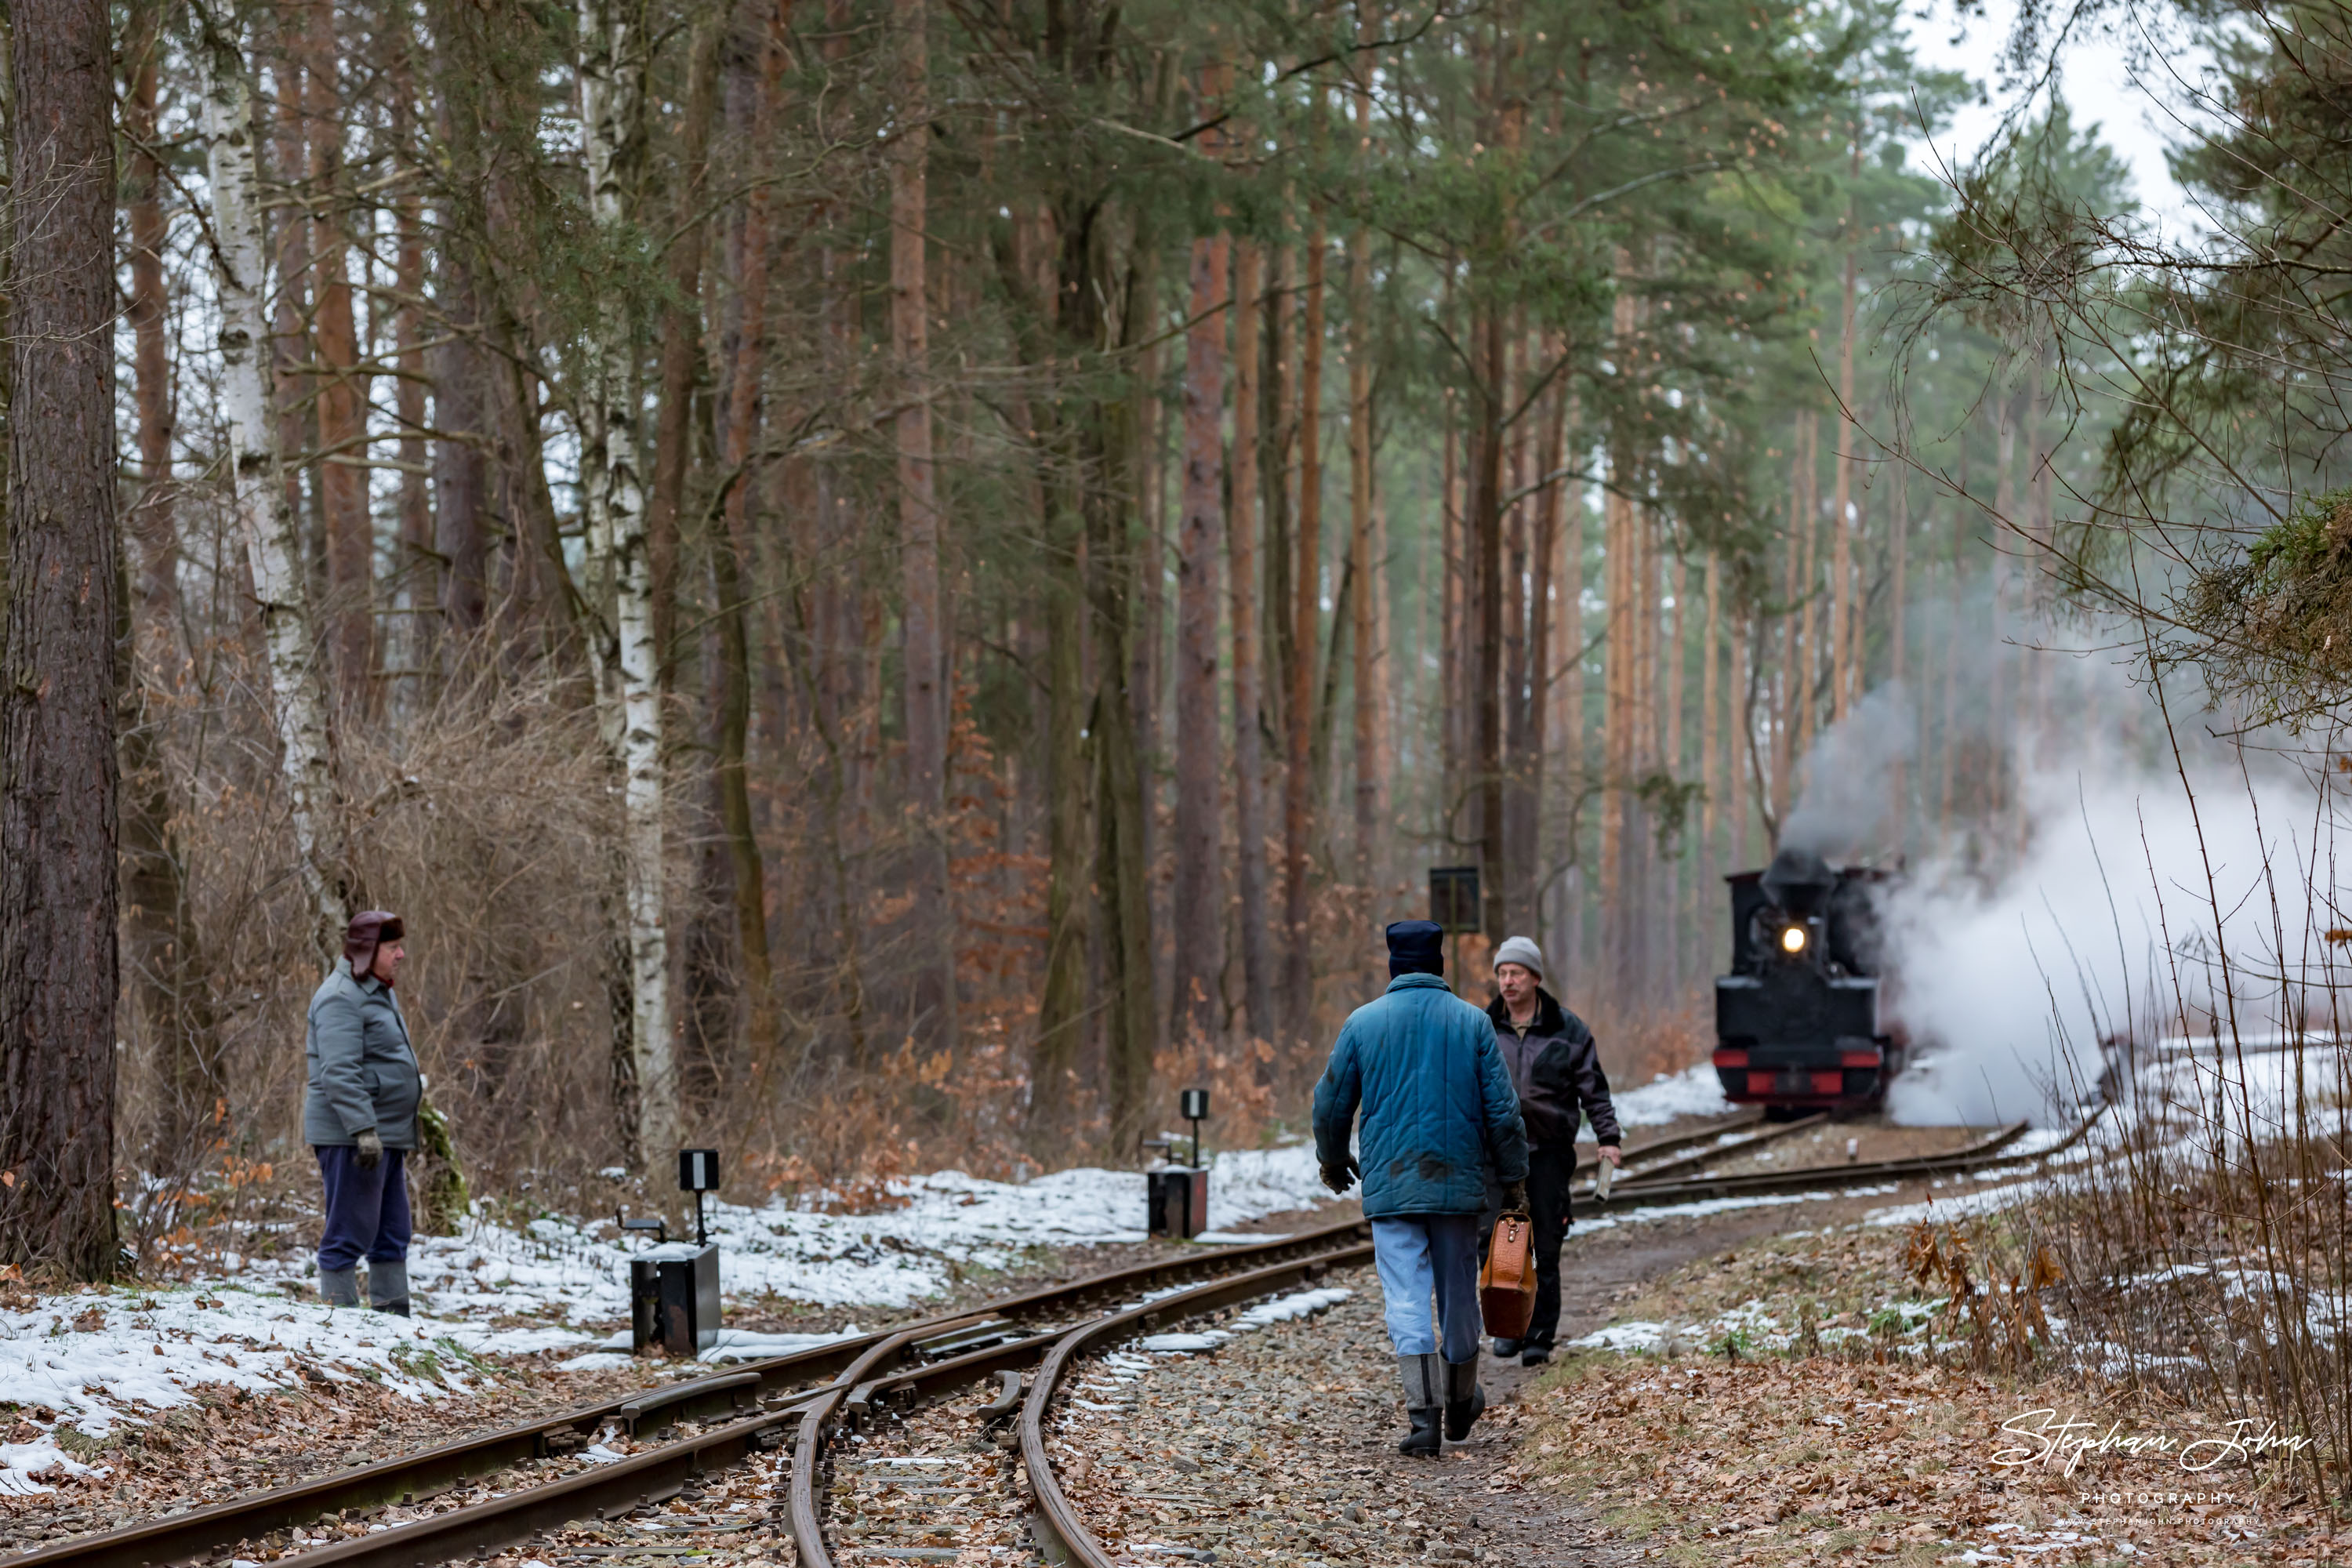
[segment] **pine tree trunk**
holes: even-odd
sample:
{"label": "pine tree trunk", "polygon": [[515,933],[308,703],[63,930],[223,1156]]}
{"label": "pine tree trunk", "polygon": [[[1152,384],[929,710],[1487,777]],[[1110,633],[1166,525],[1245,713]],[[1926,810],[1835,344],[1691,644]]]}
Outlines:
{"label": "pine tree trunk", "polygon": [[1466,763],[1465,726],[1462,702],[1463,607],[1461,462],[1458,410],[1451,387],[1441,393],[1441,416],[1444,426],[1438,528],[1441,579],[1436,700],[1431,706],[1439,731],[1441,777],[1437,825],[1445,845],[1440,852],[1450,861],[1452,843],[1457,833]]}
{"label": "pine tree trunk", "polygon": [[1123,1159],[1133,1154],[1145,1129],[1156,1034],[1150,887],[1142,821],[1146,802],[1131,693],[1124,689],[1132,674],[1139,530],[1133,494],[1139,424],[1130,397],[1122,397],[1099,414],[1099,480],[1089,498],[1088,560],[1094,571],[1097,656],[1102,679],[1092,715],[1097,760],[1097,883],[1102,894],[1110,1002],[1106,1047],[1110,1155]]}
{"label": "pine tree trunk", "polygon": [[[600,600],[609,595],[614,636],[590,635],[604,727],[623,786],[621,956],[626,964],[614,983],[616,1003],[625,976],[627,1027],[615,1027],[621,1140],[629,1160],[643,1168],[667,1158],[680,1131],[669,1016],[667,936],[664,902],[665,851],[660,654],[654,637],[646,510],[639,458],[633,330],[626,296],[616,290],[601,298],[587,349],[583,406],[582,489],[592,560],[604,573]],[[626,202],[643,145],[645,43],[626,0],[580,0],[578,70],[590,216],[617,245],[629,222]]]}
{"label": "pine tree trunk", "polygon": [[1073,492],[1067,452],[1058,438],[1039,451],[1046,544],[1044,604],[1047,646],[1046,790],[1047,870],[1045,966],[1040,992],[1037,1035],[1031,1057],[1028,1137],[1034,1152],[1046,1157],[1065,1147],[1073,1123],[1074,1071],[1085,1017],[1086,894],[1093,871],[1087,815],[1085,584],[1081,572],[1082,500]]}
{"label": "pine tree trunk", "polygon": [[[1890,611],[1888,631],[1890,684],[1900,689],[1906,679],[1906,639],[1907,531],[1909,524],[1907,506],[1907,469],[1899,464],[1895,468],[1893,518],[1890,542]],[[1899,856],[1908,848],[1908,757],[1918,754],[1922,719],[1916,704],[1907,704],[1904,722],[1912,726],[1911,745],[1896,752],[1891,770],[1891,805],[1894,815],[1895,847]]]}
{"label": "pine tree trunk", "polygon": [[[1854,338],[1856,316],[1856,255],[1850,244],[1844,259],[1843,278],[1839,384],[1841,413],[1836,424],[1837,439],[1834,456],[1834,500],[1831,524],[1833,543],[1831,571],[1832,666],[1832,722],[1843,721],[1853,699],[1852,678],[1858,652],[1853,622],[1858,610],[1853,593],[1853,522],[1851,517],[1852,482],[1858,433],[1849,417],[1853,405]],[[1851,196],[1846,224],[1850,230],[1853,220]]]}
{"label": "pine tree trunk", "polygon": [[1787,528],[1782,542],[1781,648],[1780,668],[1773,686],[1769,731],[1772,772],[1769,797],[1760,800],[1773,847],[1777,848],[1780,823],[1786,820],[1790,806],[1799,694],[1802,685],[1799,676],[1799,600],[1801,591],[1799,540],[1803,522],[1804,415],[1801,412],[1792,418],[1790,492]]}
{"label": "pine tree trunk", "polygon": [[337,780],[309,588],[310,575],[278,443],[281,428],[271,405],[270,328],[264,297],[266,241],[257,151],[261,140],[242,47],[221,24],[206,16],[198,49],[213,213],[220,370],[232,524],[243,537],[261,618],[298,869],[311,915],[313,945],[324,967],[340,952],[347,912],[338,825]]}
{"label": "pine tree trunk", "polygon": [[904,702],[907,742],[906,787],[916,838],[911,874],[915,1037],[926,1052],[952,1048],[957,1028],[952,923],[949,885],[945,787],[947,759],[946,629],[941,619],[940,520],[937,500],[928,356],[927,175],[930,110],[926,0],[892,0],[898,76],[898,134],[890,154],[892,342],[903,404],[895,424],[904,649]]}
{"label": "pine tree trunk", "polygon": [[1730,789],[1722,770],[1719,726],[1719,671],[1722,659],[1722,557],[1712,549],[1706,554],[1706,606],[1701,638],[1701,746],[1702,823],[1695,882],[1696,925],[1700,934],[1699,952],[1710,963],[1713,950],[1710,924],[1717,869],[1722,864],[1720,833]]}
{"label": "pine tree trunk", "polygon": [[488,459],[482,443],[488,436],[487,371],[480,349],[465,334],[479,321],[480,303],[470,259],[464,255],[462,242],[452,242],[442,258],[441,306],[457,328],[433,351],[433,417],[439,435],[433,450],[436,545],[443,563],[442,632],[458,647],[466,647],[485,624],[488,608],[488,547],[484,515],[488,501]]}
{"label": "pine tree trunk", "polygon": [[[1370,275],[1368,233],[1360,227],[1349,237],[1348,374],[1350,510],[1349,544],[1350,573],[1359,587],[1351,615],[1354,753],[1352,879],[1360,888],[1373,884],[1380,844],[1377,690],[1373,672],[1376,646],[1377,599],[1372,590],[1372,482]],[[1369,135],[1369,94],[1353,92],[1358,136]]]}
{"label": "pine tree trunk", "polygon": [[1792,751],[1798,772],[1793,786],[1800,798],[1811,782],[1807,765],[1818,716],[1822,668],[1819,630],[1820,586],[1816,552],[1819,531],[1818,447],[1819,415],[1811,410],[1803,415],[1797,569],[1799,591],[1802,597],[1794,671],[1798,689]]}
{"label": "pine tree trunk", "polygon": [[1288,769],[1285,795],[1285,1031],[1293,1043],[1307,1040],[1314,1021],[1314,985],[1309,857],[1314,796],[1313,737],[1317,722],[1317,649],[1319,640],[1321,473],[1319,421],[1325,322],[1326,237],[1318,212],[1312,225],[1306,258],[1297,418],[1298,479],[1297,544],[1292,627],[1293,678],[1286,720]]}
{"label": "pine tree trunk", "polygon": [[131,289],[126,311],[133,331],[133,377],[139,436],[141,498],[129,521],[140,547],[134,580],[134,639],[141,664],[157,670],[176,668],[179,552],[171,468],[173,408],[163,252],[169,237],[163,197],[163,172],[152,150],[158,140],[159,59],[163,46],[161,3],[144,3],[134,7],[132,37],[126,41],[131,86],[122,109],[131,144],[128,205]]}
{"label": "pine tree trunk", "polygon": [[98,0],[18,0],[12,9],[9,356],[6,680],[0,704],[0,1258],[16,1266],[47,1265],[77,1279],[103,1279],[115,1268],[114,1167],[118,897],[116,712],[119,584],[112,366],[114,176],[110,39],[107,7]]}
{"label": "pine tree trunk", "polygon": [[[1528,689],[1524,699],[1528,714],[1523,751],[1515,773],[1524,794],[1523,821],[1517,828],[1521,839],[1514,853],[1524,864],[1521,918],[1539,933],[1539,941],[1552,937],[1541,904],[1545,885],[1540,810],[1546,786],[1546,763],[1553,716],[1556,605],[1561,493],[1559,482],[1551,478],[1560,468],[1562,425],[1555,411],[1561,398],[1556,389],[1542,400],[1534,481],[1542,487],[1536,496],[1528,635]],[[1556,338],[1547,333],[1542,340],[1542,363],[1549,364],[1564,349]]]}
{"label": "pine tree trunk", "polygon": [[[703,350],[701,291],[709,224],[701,215],[707,201],[708,146],[716,109],[720,17],[714,12],[697,24],[689,44],[687,94],[678,146],[679,183],[676,217],[677,237],[668,254],[668,279],[676,298],[663,312],[659,369],[660,385],[652,482],[648,502],[649,572],[655,636],[663,689],[669,690],[674,677],[677,565],[680,544],[680,515],[692,442],[691,416]],[[764,187],[753,199],[765,198]]]}
{"label": "pine tree trunk", "polygon": [[[1260,305],[1263,253],[1256,242],[1244,237],[1234,240],[1233,295],[1234,377],[1231,493],[1227,527],[1231,592],[1234,742],[1234,755],[1239,936],[1248,1030],[1258,1041],[1271,1042],[1277,1033],[1271,1002],[1275,978],[1267,928],[1263,682],[1257,577],[1257,505],[1259,486]],[[1259,1081],[1270,1080],[1271,1057],[1259,1061]]]}
{"label": "pine tree trunk", "polygon": [[[1228,239],[1220,235],[1192,241],[1183,399],[1181,511],[1177,537],[1178,615],[1175,683],[1175,823],[1171,1038],[1206,1038],[1221,1031],[1224,1012],[1220,982],[1225,949],[1220,825],[1224,750],[1220,742],[1218,624],[1224,497],[1223,432]],[[1213,101],[1213,84],[1202,96]]]}
{"label": "pine tree trunk", "polygon": [[[1598,908],[1602,912],[1601,968],[1607,986],[1630,1000],[1632,927],[1626,876],[1629,791],[1633,782],[1633,662],[1636,647],[1633,589],[1636,579],[1631,439],[1622,415],[1610,422],[1608,454],[1610,486],[1604,496],[1604,598],[1609,617],[1604,637],[1604,686],[1602,699]],[[1633,353],[1635,303],[1628,288],[1621,290],[1612,309],[1612,333],[1619,363],[1629,363]],[[1621,255],[1618,265],[1621,274],[1630,270],[1630,262]]]}
{"label": "pine tree trunk", "polygon": [[[731,479],[723,505],[724,536],[712,541],[719,650],[717,734],[714,776],[730,859],[740,971],[749,1006],[749,1044],[756,1053],[775,1044],[774,994],[767,925],[764,865],[751,813],[747,770],[751,695],[750,623],[745,598],[752,561],[751,497],[763,471],[756,458],[766,367],[772,196],[765,184],[750,193],[744,216],[737,353],[729,389],[724,458]],[[754,144],[770,145],[786,59],[780,8],[764,37],[754,117]]]}
{"label": "pine tree trunk", "polygon": [[[1296,294],[1291,285],[1293,247],[1275,245],[1266,251],[1266,299],[1262,320],[1262,377],[1259,466],[1265,526],[1262,553],[1265,590],[1260,606],[1267,663],[1261,695],[1269,735],[1278,738],[1270,766],[1278,772],[1286,767],[1288,710],[1296,683],[1297,653],[1292,542],[1292,458],[1297,437],[1292,349],[1296,334]],[[1272,1017],[1265,1026],[1266,1038],[1277,1037],[1284,1019]],[[1269,812],[1279,806],[1279,800],[1269,800]]]}
{"label": "pine tree trunk", "polygon": [[1469,540],[1475,595],[1476,758],[1482,903],[1481,929],[1491,942],[1511,934],[1505,880],[1508,874],[1504,806],[1502,685],[1506,607],[1504,586],[1502,491],[1508,373],[1506,356],[1504,310],[1497,302],[1474,303],[1473,365],[1475,428],[1471,449]]}
{"label": "pine tree trunk", "polygon": [[[1678,552],[1670,566],[1673,609],[1664,656],[1657,667],[1663,671],[1665,736],[1659,770],[1677,783],[1685,778],[1684,713],[1686,689],[1687,563]],[[1665,952],[1669,961],[1666,980],[1671,999],[1681,994],[1683,939],[1686,928],[1682,901],[1682,871],[1690,847],[1687,833],[1675,838],[1674,857],[1662,865],[1665,894],[1664,910],[1668,925]]]}
{"label": "pine tree trunk", "polygon": [[[1581,846],[1582,814],[1579,805],[1589,784],[1584,657],[1585,635],[1582,605],[1587,518],[1582,480],[1571,478],[1562,480],[1563,542],[1558,664],[1559,668],[1559,719],[1553,727],[1560,759],[1560,776],[1570,805],[1561,826],[1568,840],[1560,847],[1559,859],[1565,863],[1561,899],[1565,912],[1559,939],[1563,944],[1562,959],[1575,973],[1584,973],[1584,858]],[[1564,454],[1579,451],[1577,399],[1572,392],[1564,398],[1559,423],[1560,447]]]}
{"label": "pine tree trunk", "polygon": [[[394,396],[400,469],[394,588],[402,634],[399,660],[407,703],[413,710],[430,700],[437,686],[428,676],[436,657],[442,584],[435,541],[426,442],[428,370],[424,341],[428,334],[421,303],[426,289],[423,199],[410,165],[410,179],[396,205],[398,231],[394,288],[402,300],[394,318],[396,376]],[[405,39],[397,47],[394,71],[394,135],[397,143],[409,145],[415,136],[415,88],[413,55]]]}
{"label": "pine tree trunk", "polygon": [[[1539,573],[1530,534],[1527,421],[1515,421],[1508,442],[1508,490],[1518,498],[1506,510],[1504,679],[1505,703],[1504,883],[1506,922],[1513,932],[1524,931],[1531,915],[1535,877],[1535,796],[1530,765],[1537,700],[1536,624],[1542,615],[1540,591],[1530,592],[1530,576]],[[1516,322],[1507,341],[1507,356],[1519,360],[1516,374],[1506,374],[1507,406],[1517,408],[1536,372],[1523,322]]]}
{"label": "pine tree trunk", "polygon": [[190,1161],[221,1092],[218,1034],[200,933],[189,916],[185,855],[173,825],[176,799],[161,740],[169,708],[161,699],[181,686],[179,560],[172,462],[173,398],[169,355],[162,171],[156,160],[161,5],[138,6],[126,49],[131,81],[123,110],[130,142],[129,219],[131,291],[127,312],[134,333],[133,375],[142,490],[126,531],[139,545],[130,610],[132,634],[124,685],[121,739],[122,875],[132,994],[162,1062],[155,1169],[171,1171]]}

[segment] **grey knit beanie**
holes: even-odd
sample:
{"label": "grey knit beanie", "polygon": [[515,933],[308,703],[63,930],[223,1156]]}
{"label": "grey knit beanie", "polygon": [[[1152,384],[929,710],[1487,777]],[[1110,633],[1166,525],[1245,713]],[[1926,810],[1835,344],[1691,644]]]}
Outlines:
{"label": "grey knit beanie", "polygon": [[1495,951],[1492,961],[1496,967],[1507,963],[1519,964],[1532,971],[1539,977],[1544,976],[1545,967],[1541,951],[1533,941],[1523,936],[1511,936],[1505,939]]}

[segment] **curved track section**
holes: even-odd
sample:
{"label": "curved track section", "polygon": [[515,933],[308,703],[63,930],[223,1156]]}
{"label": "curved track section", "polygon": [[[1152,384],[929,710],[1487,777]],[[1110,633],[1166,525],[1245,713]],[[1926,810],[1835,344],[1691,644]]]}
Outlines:
{"label": "curved track section", "polygon": [[[991,1422],[1020,1415],[1018,1444],[1035,1503],[1034,1526],[1083,1568],[1112,1566],[1061,1489],[1045,1447],[1044,1418],[1064,1376],[1085,1352],[1370,1258],[1368,1226],[1353,1218],[1261,1243],[1187,1252],[999,1300],[984,1313],[957,1312],[572,1411],[541,1421],[0,1560],[0,1568],[151,1568],[197,1561],[324,1515],[418,1501],[504,1468],[555,1461],[607,1434],[688,1426],[681,1438],[548,1480],[518,1476],[511,1492],[391,1524],[288,1558],[308,1568],[417,1568],[486,1552],[583,1521],[608,1520],[675,1497],[706,1472],[792,1447],[788,1523],[803,1568],[835,1568],[823,1518],[831,1438],[885,1412],[993,1378],[997,1395],[980,1414]],[[2057,1145],[2024,1156],[2009,1152],[2026,1129],[2021,1122],[1950,1155],[1694,1180],[1656,1180],[1684,1159],[1627,1176],[1614,1196],[1643,1205],[1894,1181],[2022,1163],[2056,1153],[2088,1132],[2087,1121]],[[1643,1146],[1636,1155],[1675,1153],[1743,1125],[1735,1120]],[[1746,1141],[1704,1155],[1719,1159],[1746,1146]],[[1021,1370],[1040,1367],[1023,1394]]]}
{"label": "curved track section", "polygon": [[[153,1568],[197,1560],[328,1515],[416,1503],[499,1471],[578,1452],[611,1427],[639,1435],[677,1424],[706,1424],[695,1436],[609,1464],[300,1554],[304,1563],[355,1562],[393,1568],[438,1562],[530,1535],[552,1522],[625,1510],[675,1493],[694,1472],[781,1445],[812,1399],[852,1405],[891,1345],[900,1360],[931,1343],[950,1357],[930,1368],[1026,1366],[1043,1353],[1045,1340],[1011,1333],[1012,1343],[952,1354],[983,1323],[967,1310],[929,1318],[894,1331],[860,1336],[756,1363],[719,1375],[644,1391],[478,1436],[0,1559],[0,1568]],[[1347,1220],[1266,1242],[1206,1249],[1111,1270],[999,1300],[988,1307],[992,1319],[1062,1319],[1168,1284],[1313,1251],[1360,1228],[1360,1221]],[[535,1498],[559,1511],[546,1517]]]}
{"label": "curved track section", "polygon": [[1297,1283],[1318,1279],[1330,1268],[1370,1261],[1372,1245],[1366,1241],[1304,1259],[1266,1268],[1146,1303],[1070,1331],[1054,1342],[1033,1381],[1020,1416],[1020,1447],[1036,1508],[1035,1521],[1079,1568],[1116,1568],[1113,1560],[1087,1529],[1061,1489],[1046,1447],[1044,1421],[1060,1382],[1081,1354],[1157,1327],[1162,1321],[1205,1312]]}

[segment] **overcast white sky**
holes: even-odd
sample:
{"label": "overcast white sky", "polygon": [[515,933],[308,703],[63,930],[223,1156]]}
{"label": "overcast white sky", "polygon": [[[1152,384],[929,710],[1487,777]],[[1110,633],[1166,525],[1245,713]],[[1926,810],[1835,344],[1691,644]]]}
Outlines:
{"label": "overcast white sky", "polygon": [[[2124,19],[2117,6],[2112,22],[2070,42],[2060,57],[2060,86],[2075,110],[2077,123],[2098,122],[2102,138],[2133,169],[2137,195],[2150,216],[2175,237],[2203,226],[2166,166],[2166,149],[2187,139],[2182,121],[2196,121],[2189,88],[2205,57],[2174,38],[2151,39],[2125,31],[2139,24]],[[1925,0],[1911,12],[1912,46],[1923,66],[1960,71],[1987,89],[1988,101],[1966,107],[1936,144],[1944,160],[1957,164],[1971,159],[2032,83],[2008,80],[2003,58],[2017,10],[2015,0],[1987,0],[1981,16],[1961,18],[1951,0]],[[1914,154],[1916,165],[1932,174],[1936,157],[1923,146]]]}

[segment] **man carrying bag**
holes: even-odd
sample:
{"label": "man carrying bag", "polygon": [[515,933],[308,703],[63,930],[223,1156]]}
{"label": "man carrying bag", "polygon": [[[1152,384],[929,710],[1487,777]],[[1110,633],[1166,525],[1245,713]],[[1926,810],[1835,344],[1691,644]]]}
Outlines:
{"label": "man carrying bag", "polygon": [[1517,1354],[1528,1366],[1549,1361],[1561,1307],[1560,1255],[1570,1215],[1570,1188],[1576,1163],[1575,1140],[1580,1120],[1590,1119],[1602,1160],[1619,1163],[1621,1135],[1592,1032],[1542,986],[1544,958],[1535,942],[1515,935],[1500,942],[1494,955],[1499,994],[1487,1011],[1505,1065],[1517,1096],[1529,1147],[1528,1194],[1537,1286],[1532,1315],[1521,1338],[1496,1338],[1493,1349],[1499,1359]]}
{"label": "man carrying bag", "polygon": [[[1391,980],[1383,995],[1354,1012],[1342,1028],[1313,1100],[1318,1158],[1327,1186],[1343,1193],[1360,1172],[1389,1329],[1403,1384],[1411,1429],[1398,1447],[1406,1455],[1436,1456],[1444,1436],[1460,1442],[1485,1406],[1476,1373],[1481,1331],[1477,1281],[1487,1166],[1491,1165],[1514,1205],[1524,1205],[1528,1155],[1521,1117],[1491,1023],[1472,1005],[1454,996],[1443,979],[1442,930],[1428,921],[1408,921],[1386,928]],[[1350,1135],[1361,1109],[1360,1162],[1350,1152]]]}

